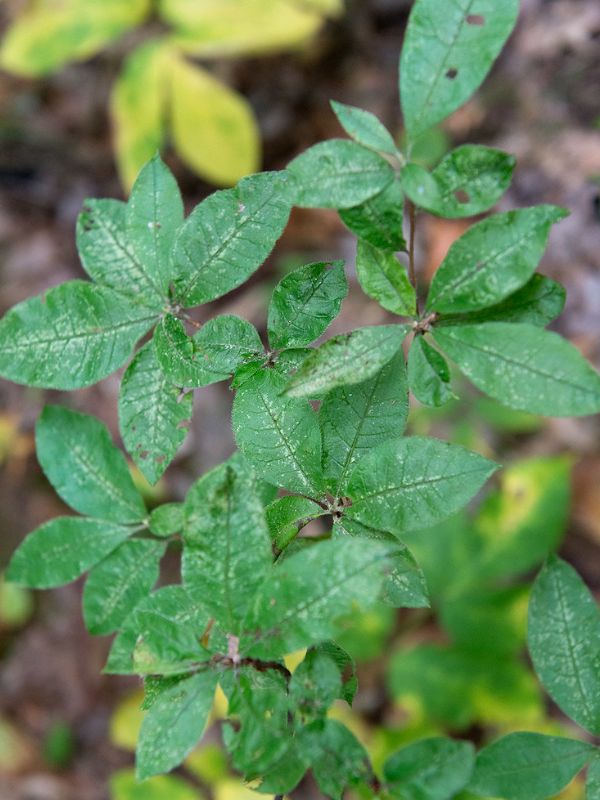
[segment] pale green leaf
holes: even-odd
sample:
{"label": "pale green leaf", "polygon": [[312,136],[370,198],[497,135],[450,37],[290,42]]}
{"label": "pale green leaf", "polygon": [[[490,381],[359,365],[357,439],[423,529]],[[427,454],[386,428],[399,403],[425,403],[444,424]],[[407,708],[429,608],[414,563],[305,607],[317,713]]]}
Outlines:
{"label": "pale green leaf", "polygon": [[494,0],[457,0],[448,5],[440,12],[439,0],[417,0],[413,7],[403,44],[400,67],[400,95],[405,124],[410,137],[414,139],[442,120],[466,102],[483,81],[515,25],[519,9],[518,0],[504,0],[501,4]]}
{"label": "pale green leaf", "polygon": [[461,370],[478,388],[511,408],[551,416],[579,416],[600,412],[600,377],[574,346],[557,334],[526,324],[499,323],[492,322],[478,325],[434,329],[434,338],[444,352],[459,366]]}
{"label": "pale green leaf", "polygon": [[416,312],[416,292],[410,282],[405,268],[392,252],[379,249],[363,240],[358,243],[356,266],[357,276],[362,288],[367,295],[375,300],[385,309],[401,316],[413,316]]}
{"label": "pale green leaf", "polygon": [[150,531],[156,536],[163,537],[169,537],[183,530],[184,520],[184,508],[182,503],[167,503],[154,508],[150,515],[149,524]]}
{"label": "pale green leaf", "polygon": [[129,357],[135,343],[156,321],[156,314],[146,307],[138,305],[129,298],[112,290],[81,281],[70,281],[49,290],[44,294],[25,300],[9,310],[0,322],[0,375],[15,382],[33,386],[66,390],[84,387],[99,381],[119,368]]}
{"label": "pale green leaf", "polygon": [[55,587],[71,582],[104,558],[129,537],[131,533],[131,528],[100,520],[74,517],[59,517],[46,523],[28,535],[12,556],[6,575],[7,580],[34,588],[42,589]]}
{"label": "pale green leaf", "polygon": [[451,800],[470,780],[475,760],[474,746],[469,742],[459,741],[441,737],[418,740],[403,748],[389,757],[384,766],[384,776],[393,796],[408,800]]}
{"label": "pale green leaf", "polygon": [[383,152],[393,156],[397,156],[397,149],[394,141],[390,133],[375,115],[368,111],[331,100],[331,105],[341,125],[350,137],[363,146],[378,152]]}
{"label": "pale green leaf", "polygon": [[409,330],[408,325],[386,325],[367,327],[333,337],[315,350],[305,359],[287,383],[286,394],[291,397],[313,397],[340,386],[359,383],[371,377],[390,361],[401,348],[402,342]]}
{"label": "pale green leaf", "polygon": [[399,181],[393,180],[383,191],[360,204],[351,208],[339,210],[339,215],[343,222],[357,237],[366,241],[374,247],[395,252],[406,250],[406,242],[403,235],[404,197]]}
{"label": "pale green leaf", "polygon": [[154,540],[132,539],[122,544],[91,570],[85,585],[83,597],[83,612],[86,626],[91,633],[98,635],[111,633],[118,628],[127,616],[144,597],[149,594],[158,578],[159,570],[159,562],[165,550],[165,544]]}
{"label": "pale green leaf", "polygon": [[600,612],[590,592],[572,567],[556,557],[551,557],[535,582],[530,600],[528,637],[529,651],[538,677],[552,698],[566,714],[591,733],[600,735]]}
{"label": "pale green leaf", "polygon": [[36,447],[39,463],[56,491],[64,501],[80,513],[121,523],[137,522],[145,518],[147,513],[141,496],[135,487],[122,452],[115,446],[105,425],[99,419],[59,406],[46,406],[36,425]]}
{"label": "pale green leaf", "polygon": [[111,800],[202,800],[202,796],[187,782],[176,776],[158,776],[141,783],[137,781],[134,770],[124,769],[110,775]]}
{"label": "pale green leaf", "polygon": [[303,346],[309,344],[320,336],[339,313],[342,301],[348,293],[348,284],[344,274],[344,261],[334,261],[309,264],[291,272],[282,279],[273,292],[268,313],[268,332],[270,346],[274,349]]}
{"label": "pale green leaf", "polygon": [[390,184],[394,178],[393,170],[386,160],[377,154],[352,141],[335,139],[316,144],[298,156],[288,165],[288,173],[294,178],[294,184],[291,190],[294,197],[294,204],[301,207],[347,209],[358,205],[378,194]]}
{"label": "pale green leaf", "polygon": [[408,362],[408,378],[410,389],[417,400],[425,406],[439,407],[455,397],[450,386],[450,370],[442,355],[428,344],[423,336],[416,336],[410,347]]}
{"label": "pale green leaf", "polygon": [[473,311],[495,305],[526,284],[532,276],[543,254],[552,225],[567,216],[565,210],[553,206],[536,206],[494,215],[473,226],[452,245],[446,257],[434,276],[427,300],[427,310],[445,313]]}

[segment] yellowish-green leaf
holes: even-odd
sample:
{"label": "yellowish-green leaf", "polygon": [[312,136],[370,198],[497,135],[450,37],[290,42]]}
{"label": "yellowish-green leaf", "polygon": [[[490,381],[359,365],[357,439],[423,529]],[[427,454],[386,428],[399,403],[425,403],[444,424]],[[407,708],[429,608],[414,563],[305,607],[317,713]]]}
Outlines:
{"label": "yellowish-green leaf", "polygon": [[125,769],[116,773],[110,778],[111,800],[200,800],[204,797],[187,782],[176,776],[158,776],[140,783],[136,778],[134,771]]}

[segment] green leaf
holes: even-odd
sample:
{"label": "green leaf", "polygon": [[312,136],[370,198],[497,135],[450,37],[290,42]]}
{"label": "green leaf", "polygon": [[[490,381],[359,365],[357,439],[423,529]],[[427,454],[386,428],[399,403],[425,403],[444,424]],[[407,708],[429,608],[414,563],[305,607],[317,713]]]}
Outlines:
{"label": "green leaf", "polygon": [[500,796],[506,800],[543,800],[554,795],[567,785],[589,760],[594,747],[587,743],[565,738],[525,732],[507,735],[489,745],[478,753],[472,779],[469,788],[476,793],[488,796]]}
{"label": "green leaf", "polygon": [[205,631],[198,630],[192,622],[182,622],[162,613],[161,609],[157,610],[153,608],[147,609],[140,606],[135,610],[134,621],[135,640],[132,650],[132,666],[135,673],[140,675],[159,676],[182,680],[186,675],[197,672],[200,667],[204,669],[212,653],[203,643],[206,631],[213,630],[207,625]]}
{"label": "green leaf", "polygon": [[124,374],[119,395],[119,427],[125,446],[139,468],[149,482],[154,485],[160,478],[172,460],[185,439],[192,415],[193,397],[191,393],[184,394],[162,371],[153,345],[150,341],[136,355]]}
{"label": "green leaf", "polygon": [[393,169],[384,158],[352,141],[337,139],[333,139],[313,146],[294,159],[288,166],[288,172],[294,180],[293,188],[294,204],[300,207],[345,209],[354,207],[377,195],[391,183],[394,178]]}
{"label": "green leaf", "polygon": [[408,378],[410,389],[417,400],[425,406],[438,407],[443,405],[455,397],[450,386],[450,370],[443,356],[428,343],[423,336],[416,336],[410,347],[408,362]]}
{"label": "green leaf", "polygon": [[98,635],[111,633],[119,627],[128,615],[143,598],[149,594],[159,575],[159,562],[165,552],[165,544],[154,540],[132,539],[122,544],[92,569],[87,579],[83,596],[83,612],[86,626],[91,633]]}
{"label": "green leaf", "polygon": [[185,506],[184,551],[182,565],[183,582],[191,597],[196,599],[230,634],[237,634],[248,611],[248,600],[259,587],[270,569],[272,561],[271,544],[262,503],[254,489],[251,481],[241,479],[229,466],[222,470],[214,471],[196,484],[186,500]]}
{"label": "green leaf", "polygon": [[405,267],[399,262],[394,253],[376,248],[364,240],[359,240],[358,244],[356,266],[358,280],[364,292],[370,297],[376,300],[385,309],[401,316],[411,316],[416,314],[416,293],[408,278]]}
{"label": "green leaf", "polygon": [[121,523],[136,522],[145,518],[147,514],[142,497],[134,485],[122,452],[113,444],[108,429],[99,419],[59,406],[46,406],[36,425],[36,449],[39,462],[52,485],[63,500],[80,513]]}
{"label": "green leaf", "polygon": [[532,276],[543,254],[552,225],[565,217],[567,213],[562,209],[547,205],[496,214],[473,226],[452,245],[446,257],[434,276],[427,300],[427,309],[443,313],[473,311],[495,305],[526,284]]}
{"label": "green leaf", "polygon": [[219,185],[230,186],[245,176],[258,170],[260,165],[260,139],[258,126],[252,107],[245,98],[217,79],[210,73],[184,58],[177,47],[170,49],[167,70],[170,93],[171,132],[175,149],[182,159],[194,172]]}
{"label": "green leaf", "polygon": [[408,325],[385,325],[367,327],[333,337],[315,350],[306,358],[288,382],[286,392],[290,397],[313,397],[338,387],[362,382],[371,377],[390,361],[399,350],[409,330]]}
{"label": "green leaf", "polygon": [[339,215],[343,222],[357,237],[366,241],[373,246],[377,248],[394,252],[406,250],[407,246],[403,235],[404,197],[399,181],[393,180],[383,191],[360,204],[351,208],[339,210]]}
{"label": "green leaf", "polygon": [[168,771],[179,765],[196,745],[204,731],[213,702],[213,698],[219,673],[210,669],[205,669],[188,678],[177,683],[166,690],[155,700],[144,718],[140,733],[136,757],[136,772],[139,780]]}
{"label": "green leaf", "polygon": [[405,193],[415,205],[441,217],[453,219],[472,216],[485,212],[495,204],[509,187],[516,162],[514,157],[499,150],[478,145],[466,144],[448,153],[431,174],[413,162],[402,169],[401,176],[401,184]]}
{"label": "green leaf", "polygon": [[171,315],[167,314],[156,328],[154,339],[157,358],[165,374],[177,386],[198,387],[228,379],[232,373],[247,361],[264,350],[256,329],[248,322],[232,315],[219,316],[209,321],[192,337],[188,336],[182,322]]}
{"label": "green leaf", "polygon": [[54,288],[41,295],[28,299],[11,308],[0,322],[0,375],[15,382],[31,386],[67,390],[84,387],[99,381],[118,369],[129,357],[136,341],[154,325],[158,316],[148,308],[137,304],[128,297],[111,289],[80,281],[70,281]]}
{"label": "green leaf", "polygon": [[168,503],[157,507],[151,512],[149,522],[149,530],[156,536],[167,538],[183,530],[184,522],[184,507],[182,503]]}
{"label": "green leaf", "polygon": [[452,327],[434,330],[434,338],[443,351],[458,365],[461,370],[478,388],[511,408],[551,416],[581,416],[600,412],[600,377],[574,346],[557,334],[527,324],[497,323],[491,322],[478,325]]}
{"label": "green leaf", "polygon": [[434,524],[458,510],[471,500],[498,466],[487,459],[462,447],[426,437],[410,437],[385,443],[372,450],[358,464],[349,478],[347,492],[353,503],[345,512],[348,516],[372,527],[397,533]]}
{"label": "green leaf", "polygon": [[536,273],[523,287],[498,304],[476,312],[444,316],[436,323],[440,327],[459,324],[479,324],[485,322],[502,322],[525,323],[543,327],[560,315],[565,305],[566,295],[565,290],[560,284],[553,280]]}
{"label": "green leaf", "polygon": [[237,445],[264,480],[293,491],[310,495],[319,494],[322,482],[321,469],[321,439],[317,416],[307,400],[281,395],[286,386],[286,379],[272,370],[263,370],[250,377],[237,391],[233,406],[233,429]]}
{"label": "green leaf", "polygon": [[296,707],[305,723],[326,716],[329,708],[340,695],[342,688],[341,674],[336,662],[329,657],[325,652],[314,649],[309,649],[304,659],[294,672],[289,684],[289,694],[291,703]]}
{"label": "green leaf", "polygon": [[293,540],[301,529],[312,520],[326,514],[325,510],[311,499],[295,495],[287,495],[273,501],[266,509],[267,524],[274,548],[278,551],[283,551]]}
{"label": "green leaf", "polygon": [[408,394],[406,372],[403,353],[399,351],[384,367],[371,378],[361,383],[337,388],[326,395],[321,405],[319,416],[323,440],[323,468],[326,481],[332,492],[338,497],[344,493],[350,475],[355,465],[376,446],[391,439],[402,436],[408,415]]}
{"label": "green leaf", "polygon": [[42,589],[56,587],[74,580],[104,558],[130,536],[132,531],[127,527],[100,520],[72,517],[59,517],[46,523],[28,535],[12,556],[6,575],[7,580],[33,588]]}
{"label": "green leaf", "polygon": [[483,81],[515,25],[519,9],[518,0],[508,0],[499,4],[494,0],[460,0],[445,8],[441,15],[438,0],[418,0],[413,7],[403,45],[400,66],[400,89],[402,109],[407,130],[411,141],[442,120],[466,102]]}
{"label": "green leaf", "polygon": [[197,206],[187,219],[178,236],[173,255],[175,269],[179,276],[175,282],[177,297],[186,306],[198,305],[218,298],[245,282],[261,265],[270,253],[286,226],[291,208],[289,177],[284,173],[266,172],[244,178],[235,188],[214,193]]}
{"label": "green leaf", "polygon": [[158,776],[141,784],[137,781],[133,770],[123,769],[111,775],[110,780],[111,800],[201,800],[201,797],[191,785],[177,776]]}
{"label": "green leaf", "polygon": [[121,201],[110,199],[87,199],[78,217],[76,230],[77,248],[83,267],[91,278],[99,284],[118,290],[159,313],[165,304],[165,295],[160,285],[144,263],[140,261],[134,251],[126,229],[127,205]]}
{"label": "green leaf", "polygon": [[384,777],[394,797],[400,797],[404,800],[450,800],[469,783],[475,761],[474,747],[470,742],[458,741],[441,737],[435,737],[417,741],[403,748],[389,757],[384,766]]}
{"label": "green leaf", "polygon": [[184,217],[183,201],[176,181],[172,173],[157,154],[143,167],[132,189],[127,206],[127,233],[133,251],[154,284],[158,286],[162,295],[166,295],[173,275],[171,264],[171,256],[177,232],[183,223]]}
{"label": "green leaf", "polygon": [[586,795],[585,793],[586,800],[598,800],[600,797],[600,756],[597,751],[595,756],[592,759],[589,765],[586,780]]}
{"label": "green leaf", "polygon": [[348,293],[348,285],[345,275],[343,261],[312,263],[293,271],[284,277],[274,290],[268,312],[268,334],[271,348],[275,349],[308,345],[320,336],[339,313],[342,301]]}
{"label": "green leaf", "polygon": [[565,713],[587,730],[596,735],[600,734],[600,613],[592,595],[574,569],[553,555],[535,581],[530,601],[528,637],[529,651],[538,677],[550,695]]}
{"label": "green leaf", "polygon": [[390,546],[372,541],[367,549],[359,539],[323,542],[304,549],[285,559],[276,563],[260,588],[246,625],[248,631],[257,631],[252,635],[248,634],[244,646],[249,655],[261,658],[276,658],[306,646],[330,639],[336,630],[335,620],[357,608],[368,606],[376,600],[383,581]]}
{"label": "green leaf", "polygon": [[334,642],[329,641],[318,644],[314,649],[316,652],[325,654],[336,663],[342,680],[342,685],[340,691],[340,699],[344,700],[351,706],[358,688],[358,683],[355,664],[351,656],[341,647]]}
{"label": "green leaf", "polygon": [[348,135],[360,145],[377,152],[382,152],[397,157],[397,149],[394,141],[390,133],[375,115],[371,112],[335,101],[331,101],[331,105],[341,125]]}

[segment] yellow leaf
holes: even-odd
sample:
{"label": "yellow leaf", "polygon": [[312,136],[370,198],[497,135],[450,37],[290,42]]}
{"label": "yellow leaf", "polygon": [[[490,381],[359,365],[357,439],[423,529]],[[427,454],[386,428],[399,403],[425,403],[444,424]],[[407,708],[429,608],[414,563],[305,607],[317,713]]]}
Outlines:
{"label": "yellow leaf", "polygon": [[124,187],[130,189],[143,165],[151,159],[164,142],[167,91],[168,83],[165,73],[169,53],[163,42],[155,40],[146,43],[133,52],[126,61],[112,91],[111,104],[115,145],[119,170]]}
{"label": "yellow leaf", "polygon": [[87,59],[130,28],[140,23],[148,13],[151,0],[101,0],[43,0],[30,11],[22,15],[9,29],[0,47],[0,66],[11,72],[30,77],[46,74],[60,67],[69,61]]}
{"label": "yellow leaf", "polygon": [[256,800],[257,796],[266,800],[272,800],[273,795],[258,794],[254,791],[245,787],[241,782],[232,779],[221,782],[214,787],[214,796],[215,800]]}
{"label": "yellow leaf", "polygon": [[217,784],[228,776],[228,770],[227,757],[219,745],[215,744],[207,744],[194,750],[186,759],[184,763],[187,770],[197,777],[204,783],[210,786]]}
{"label": "yellow leaf", "polygon": [[143,700],[143,692],[139,691],[125,698],[117,707],[114,712],[110,721],[109,736],[111,742],[117,746],[127,750],[135,751],[139,732],[143,718],[144,713],[141,708]]}
{"label": "yellow leaf", "polygon": [[313,7],[314,3],[303,4],[296,0],[205,0],[161,0],[160,7],[161,16],[176,29],[176,43],[188,52],[204,56],[229,56],[267,53],[303,45],[322,25],[323,15]]}
{"label": "yellow leaf", "polygon": [[170,60],[171,130],[175,149],[189,167],[203,177],[216,184],[224,186],[234,185],[240,178],[259,169],[260,140],[258,128],[252,109],[245,99],[214,78],[208,73],[180,57],[174,55]]}
{"label": "yellow leaf", "polygon": [[111,800],[203,800],[204,796],[179,777],[173,776],[158,776],[142,782],[137,781],[134,771],[126,769],[113,774],[110,781]]}

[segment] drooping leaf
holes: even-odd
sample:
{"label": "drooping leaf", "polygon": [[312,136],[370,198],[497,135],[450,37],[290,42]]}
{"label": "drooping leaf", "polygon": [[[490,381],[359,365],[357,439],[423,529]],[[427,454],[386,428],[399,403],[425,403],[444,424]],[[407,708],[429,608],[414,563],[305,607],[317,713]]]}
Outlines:
{"label": "drooping leaf", "polygon": [[274,548],[278,551],[283,551],[305,525],[310,521],[326,513],[324,509],[312,500],[308,498],[295,495],[287,495],[273,501],[266,509],[267,524]]}
{"label": "drooping leaf", "polygon": [[535,581],[530,601],[528,637],[529,650],[537,675],[550,695],[566,714],[587,730],[597,735],[600,731],[600,612],[590,592],[573,568],[553,555]]}
{"label": "drooping leaf", "polygon": [[177,49],[173,48],[170,54],[168,69],[171,131],[175,148],[182,159],[192,170],[218,185],[229,187],[245,176],[257,171],[260,163],[260,141],[258,127],[252,108],[243,96],[235,92],[208,72],[185,59]]}
{"label": "drooping leaf", "polygon": [[478,753],[472,778],[469,787],[474,793],[490,796],[500,796],[508,800],[541,800],[553,796],[568,784],[590,759],[594,748],[588,743],[571,739],[526,732],[509,734],[491,744]]}
{"label": "drooping leaf", "polygon": [[171,255],[177,233],[183,223],[184,215],[183,203],[177,183],[172,173],[157,154],[144,166],[133,185],[127,206],[126,222],[128,238],[134,253],[154,283],[159,286],[162,295],[166,296],[173,274],[171,263]]}
{"label": "drooping leaf", "polygon": [[346,511],[347,515],[369,526],[397,533],[434,524],[458,510],[472,499],[497,467],[493,462],[461,447],[427,437],[410,437],[385,443],[374,449],[358,462],[348,481],[347,492],[353,503]]}
{"label": "drooping leaf", "polygon": [[160,560],[165,550],[165,544],[154,540],[133,539],[123,543],[91,570],[86,583],[83,598],[83,612],[86,626],[91,633],[98,635],[111,633],[118,628],[128,615],[143,598],[149,594],[158,577]]}
{"label": "drooping leaf", "polygon": [[399,350],[409,329],[409,325],[383,325],[367,327],[333,337],[315,350],[304,360],[288,382],[286,392],[291,397],[313,397],[338,387],[362,382],[371,377],[390,361]]}
{"label": "drooping leaf", "polygon": [[397,149],[394,141],[390,133],[375,115],[368,111],[332,100],[331,105],[341,125],[349,136],[362,146],[377,152],[383,152],[393,156],[397,155]]}
{"label": "drooping leaf", "polygon": [[131,529],[125,526],[95,519],[72,517],[58,517],[44,524],[28,535],[12,556],[6,575],[8,580],[33,588],[42,589],[56,587],[74,580],[108,555],[131,535]]}
{"label": "drooping leaf", "polygon": [[150,309],[134,302],[130,298],[111,289],[80,281],[69,281],[54,288],[41,295],[28,299],[11,308],[0,322],[0,375],[12,381],[26,385],[66,390],[84,387],[99,381],[123,365],[137,340],[152,327],[158,316]]}
{"label": "drooping leaf", "polygon": [[473,226],[452,245],[446,257],[434,276],[427,300],[427,310],[445,313],[473,311],[495,305],[526,284],[532,276],[544,251],[552,225],[565,217],[567,212],[554,206],[535,206],[535,207],[496,214]]}
{"label": "drooping leaf", "polygon": [[443,356],[428,343],[423,336],[416,336],[411,345],[408,361],[408,380],[411,391],[418,401],[426,406],[439,407],[455,397],[450,386],[450,370]]}
{"label": "drooping leaf", "polygon": [[156,329],[154,336],[156,355],[164,372],[172,382],[179,386],[198,387],[225,380],[240,366],[247,360],[263,352],[263,347],[256,329],[247,321],[232,315],[223,315],[210,320],[192,337],[188,336],[182,323],[171,315],[165,315]]}
{"label": "drooping leaf", "polygon": [[416,164],[411,163],[404,167],[401,174],[402,189],[415,205],[443,218],[457,218],[473,216],[488,210],[496,203],[508,188],[516,162],[514,157],[499,150],[478,145],[463,145],[450,152],[433,171],[431,174]]}
{"label": "drooping leaf", "polygon": [[348,290],[343,261],[310,264],[293,271],[283,278],[274,290],[269,307],[268,316],[268,332],[270,346],[275,349],[308,345],[322,334],[339,312],[342,300],[346,297]]}
{"label": "drooping leaf", "polygon": [[321,489],[321,438],[317,417],[307,400],[282,395],[286,385],[286,379],[272,370],[263,370],[256,373],[239,387],[234,401],[232,422],[237,445],[261,477],[274,484],[303,494],[318,495]]}
{"label": "drooping leaf", "polygon": [[515,25],[519,9],[518,0],[507,0],[499,4],[493,0],[460,0],[445,8],[441,15],[438,0],[418,0],[413,7],[403,45],[400,66],[400,92],[403,115],[410,138],[414,139],[442,120],[466,102],[483,81]]}
{"label": "drooping leaf", "polygon": [[100,420],[61,406],[46,406],[36,425],[36,447],[39,463],[56,491],[62,499],[78,512],[99,518],[122,523],[137,522],[145,518],[147,513],[142,498],[134,484],[122,453],[113,443],[107,428]]}
{"label": "drooping leaf", "polygon": [[526,324],[492,322],[479,325],[469,325],[434,329],[434,338],[441,348],[479,389],[511,408],[551,416],[580,416],[600,412],[600,377],[574,346],[557,334]]}
{"label": "drooping leaf", "polygon": [[139,780],[168,771],[179,765],[196,745],[203,733],[213,701],[213,697],[219,674],[210,668],[206,668],[166,689],[153,703],[145,716],[140,733],[136,758],[136,772]]}
{"label": "drooping leaf", "polygon": [[345,492],[348,479],[354,467],[372,448],[390,439],[402,436],[405,427],[408,411],[408,395],[406,373],[403,354],[399,351],[384,367],[371,378],[361,383],[337,388],[326,395],[321,405],[319,416],[323,439],[323,467],[325,479],[332,492],[338,497]]}
{"label": "drooping leaf", "polygon": [[394,175],[392,168],[384,158],[352,141],[334,139],[317,144],[297,156],[288,166],[287,170],[294,180],[291,190],[295,205],[302,207],[345,209],[355,207],[381,192],[392,182]]}
{"label": "drooping leaf", "polygon": [[399,262],[394,253],[376,248],[364,240],[358,243],[356,266],[358,280],[362,288],[368,296],[374,299],[385,309],[401,316],[410,316],[416,314],[416,293],[408,278],[405,267]]}
{"label": "drooping leaf", "polygon": [[165,296],[160,285],[144,263],[138,259],[129,240],[126,227],[127,206],[123,202],[111,199],[90,199],[85,201],[77,222],[77,249],[84,268],[93,280],[98,283],[128,295],[159,313],[165,305]]}
{"label": "drooping leaf", "polygon": [[294,672],[289,684],[290,701],[298,710],[304,722],[309,722],[326,716],[329,708],[340,695],[342,688],[340,671],[335,661],[330,658],[325,652],[315,649],[309,649],[304,659]]}
{"label": "drooping leaf", "polygon": [[237,634],[248,611],[248,600],[260,586],[272,563],[271,544],[263,506],[250,481],[241,479],[229,466],[222,470],[217,469],[195,484],[194,491],[189,494],[185,504],[184,550],[182,568],[183,582],[191,597],[196,599],[231,634]]}
{"label": "drooping leaf", "polygon": [[272,173],[266,172],[243,179],[235,188],[214,193],[197,206],[187,219],[177,239],[174,252],[174,264],[179,276],[176,282],[177,296],[184,305],[193,306],[218,298],[245,282],[261,265],[273,248],[287,223],[291,207],[289,195],[289,177],[284,173]]}
{"label": "drooping leaf", "polygon": [[403,233],[403,220],[404,196],[399,181],[393,180],[383,191],[358,205],[347,209],[340,209],[339,214],[343,222],[358,238],[366,241],[374,247],[394,252],[406,250],[406,243]]}
{"label": "drooping leaf", "polygon": [[330,639],[336,629],[335,623],[337,619],[357,606],[368,606],[376,600],[383,580],[389,545],[373,542],[366,549],[360,540],[347,539],[320,543],[302,550],[275,564],[260,589],[247,621],[247,629],[256,633],[247,635],[244,643],[249,655],[261,658],[276,658],[306,646]]}
{"label": "drooping leaf", "polygon": [[467,785],[471,777],[475,760],[474,746],[469,742],[452,740],[441,736],[417,741],[401,749],[388,758],[384,766],[384,775],[393,797],[398,797],[404,800],[450,800]]}

